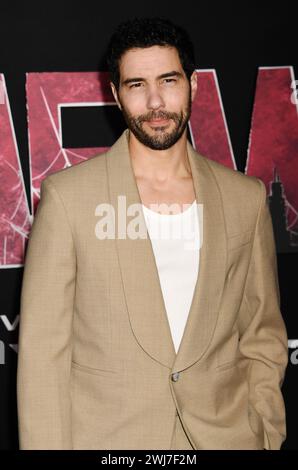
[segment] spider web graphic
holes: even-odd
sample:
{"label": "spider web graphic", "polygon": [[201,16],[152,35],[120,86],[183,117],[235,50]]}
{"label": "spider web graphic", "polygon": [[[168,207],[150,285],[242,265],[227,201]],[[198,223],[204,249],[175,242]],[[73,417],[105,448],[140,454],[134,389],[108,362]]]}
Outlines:
{"label": "spider web graphic", "polygon": [[23,266],[23,259],[26,243],[31,226],[31,219],[26,194],[22,171],[16,139],[9,100],[4,75],[0,73],[0,177],[1,181],[0,192],[0,269],[13,268]]}
{"label": "spider web graphic", "polygon": [[30,168],[32,193],[31,206],[35,214],[40,196],[40,186],[43,179],[50,174],[81,162],[107,150],[107,147],[71,148],[63,148],[61,122],[61,107],[66,106],[94,106],[115,105],[114,99],[109,85],[108,74],[104,72],[46,72],[42,73],[27,73],[26,78],[26,91],[28,103],[28,121],[30,154]]}

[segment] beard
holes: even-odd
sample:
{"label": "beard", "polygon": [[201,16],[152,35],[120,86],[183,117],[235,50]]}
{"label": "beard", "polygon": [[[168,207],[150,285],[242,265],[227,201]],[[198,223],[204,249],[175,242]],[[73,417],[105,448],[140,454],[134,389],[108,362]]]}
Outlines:
{"label": "beard", "polygon": [[[163,111],[152,111],[146,114],[140,115],[136,117],[128,113],[121,102],[123,116],[127,125],[130,130],[141,143],[154,150],[165,150],[173,146],[180,138],[184,132],[191,114],[191,92],[189,92],[188,101],[186,110],[179,113],[175,113]],[[169,124],[161,126],[154,126],[152,129],[154,133],[153,135],[148,134],[143,127],[143,122],[156,119],[172,119],[175,125],[173,130],[169,132],[165,129]]]}

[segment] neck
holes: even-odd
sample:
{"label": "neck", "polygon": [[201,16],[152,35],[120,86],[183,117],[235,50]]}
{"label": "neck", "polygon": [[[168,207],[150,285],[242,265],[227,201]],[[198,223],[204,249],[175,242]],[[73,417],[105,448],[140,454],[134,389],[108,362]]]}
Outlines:
{"label": "neck", "polygon": [[129,133],[129,151],[133,169],[136,177],[139,178],[144,178],[162,183],[166,183],[168,180],[183,178],[191,176],[191,171],[187,153],[187,144],[186,129],[185,131],[179,140],[171,147],[165,150],[154,150],[141,143],[130,130]]}

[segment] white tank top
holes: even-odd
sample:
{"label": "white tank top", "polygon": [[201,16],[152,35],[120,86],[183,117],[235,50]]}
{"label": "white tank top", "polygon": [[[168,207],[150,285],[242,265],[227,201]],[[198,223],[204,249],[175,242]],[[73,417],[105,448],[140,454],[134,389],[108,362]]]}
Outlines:
{"label": "white tank top", "polygon": [[186,210],[177,214],[161,214],[148,208],[142,204],[143,212],[147,228],[151,241],[159,276],[160,283],[170,328],[176,352],[177,353],[183,335],[189,312],[199,271],[200,247],[200,240],[199,219],[197,209],[196,199]]}

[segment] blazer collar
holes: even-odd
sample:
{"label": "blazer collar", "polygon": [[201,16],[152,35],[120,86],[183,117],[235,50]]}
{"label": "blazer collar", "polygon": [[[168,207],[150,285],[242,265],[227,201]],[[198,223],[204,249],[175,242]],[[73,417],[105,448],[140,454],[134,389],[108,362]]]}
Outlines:
{"label": "blazer collar", "polygon": [[[211,340],[216,326],[225,277],[227,253],[225,219],[219,187],[207,159],[195,151],[191,144],[187,140],[187,151],[191,168],[197,204],[203,204],[203,241],[200,251],[199,272],[187,321],[179,349],[176,355],[168,320],[153,250],[148,232],[146,239],[121,239],[117,238],[118,224],[117,215],[115,221],[116,245],[128,314],[134,335],[141,347],[154,359],[174,372],[183,370],[201,359]],[[128,144],[129,131],[127,128],[106,154],[107,170],[110,202],[117,213],[119,195],[126,195],[126,207],[132,204],[142,204],[130,159]],[[140,214],[143,224],[145,224],[144,215]]]}

